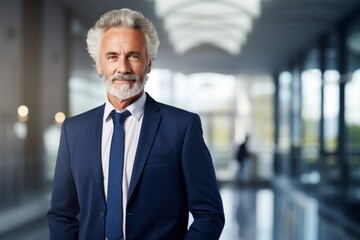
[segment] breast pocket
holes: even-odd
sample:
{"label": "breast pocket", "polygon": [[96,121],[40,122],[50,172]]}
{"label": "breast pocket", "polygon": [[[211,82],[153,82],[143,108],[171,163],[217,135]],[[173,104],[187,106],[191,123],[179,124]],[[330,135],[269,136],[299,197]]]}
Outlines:
{"label": "breast pocket", "polygon": [[169,155],[157,156],[152,156],[150,155],[147,162],[147,165],[162,164],[171,164],[176,162],[176,157],[174,156]]}

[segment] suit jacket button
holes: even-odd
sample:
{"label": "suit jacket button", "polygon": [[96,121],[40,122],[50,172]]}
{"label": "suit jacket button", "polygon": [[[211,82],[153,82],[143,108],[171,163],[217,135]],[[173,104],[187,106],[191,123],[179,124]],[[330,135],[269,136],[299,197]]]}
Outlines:
{"label": "suit jacket button", "polygon": [[100,217],[103,218],[105,217],[105,212],[104,211],[100,211]]}

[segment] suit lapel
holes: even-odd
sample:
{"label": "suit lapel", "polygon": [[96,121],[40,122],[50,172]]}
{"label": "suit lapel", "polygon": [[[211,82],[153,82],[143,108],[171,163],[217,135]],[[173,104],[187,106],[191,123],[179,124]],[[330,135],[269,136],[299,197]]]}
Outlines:
{"label": "suit lapel", "polygon": [[[94,111],[95,116],[90,120],[92,121],[90,124],[88,140],[89,141],[89,145],[88,151],[90,152],[89,156],[93,156],[89,159],[91,159],[91,163],[90,163],[92,167],[97,189],[99,190],[100,194],[104,200],[105,201],[104,189],[103,182],[102,163],[101,150],[102,130],[103,120],[104,109],[104,105],[101,106]],[[95,131],[91,131],[91,129],[95,129]]]}
{"label": "suit lapel", "polygon": [[147,94],[147,98],[144,110],[144,117],[139,138],[139,140],[135,158],[129,189],[128,194],[128,200],[130,199],[138,182],[147,159],[151,149],[160,123],[161,117],[160,110],[156,101],[154,100]]}

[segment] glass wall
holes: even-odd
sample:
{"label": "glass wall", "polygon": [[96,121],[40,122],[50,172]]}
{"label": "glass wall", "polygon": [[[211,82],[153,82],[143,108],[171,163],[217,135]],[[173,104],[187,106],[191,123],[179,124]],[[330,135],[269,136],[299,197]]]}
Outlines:
{"label": "glass wall", "polygon": [[233,110],[235,107],[235,76],[209,73],[186,75],[179,73],[175,73],[169,70],[161,69],[153,69],[149,76],[149,80],[146,86],[146,91],[156,99],[156,100],[194,112],[200,115],[202,122],[205,140],[212,155],[216,169],[222,169],[227,168],[229,163],[233,158],[235,120]]}
{"label": "glass wall", "polygon": [[[288,156],[288,167],[283,162],[278,175],[290,176],[290,181],[319,200],[320,208],[335,212],[351,222],[353,221],[360,222],[360,98],[360,17],[356,14],[343,21],[335,28],[324,34],[293,58],[291,66],[284,71],[279,71],[277,75],[279,89],[276,100],[278,111],[278,120],[276,128],[278,135],[277,148],[283,157]],[[319,235],[328,236],[321,222]]]}
{"label": "glass wall", "polygon": [[323,155],[321,156],[323,161],[322,178],[322,182],[327,185],[333,185],[339,182],[341,171],[341,166],[338,155],[339,118],[340,98],[340,76],[338,64],[339,62],[339,41],[336,33],[332,32],[324,43],[324,62],[323,85],[323,144],[321,147]]}
{"label": "glass wall", "polygon": [[274,131],[274,120],[273,122],[274,114],[273,97],[275,92],[274,81],[271,77],[265,75],[263,76],[259,76],[247,79],[249,88],[248,89],[249,98],[251,105],[250,134],[249,140],[250,144],[250,148],[252,155],[252,161],[255,166],[256,164],[256,178],[262,180],[272,179],[273,175],[273,157],[274,145],[273,141]]}
{"label": "glass wall", "polygon": [[302,128],[301,157],[302,155],[301,164],[301,181],[305,183],[312,183],[310,184],[318,183],[320,179],[319,174],[319,146],[321,106],[321,94],[322,74],[319,65],[320,53],[318,48],[313,48],[307,53],[304,63],[304,68],[301,74],[301,110]]}
{"label": "glass wall", "polygon": [[279,107],[279,130],[278,149],[277,147],[278,155],[277,153],[279,167],[278,171],[283,175],[286,175],[290,170],[290,160],[291,138],[291,131],[290,127],[291,115],[291,99],[292,97],[291,86],[293,78],[291,72],[288,71],[284,71],[279,74],[278,80],[279,84],[278,83],[279,101],[278,99]]}
{"label": "glass wall", "polygon": [[344,81],[346,81],[345,92],[345,111],[344,115],[345,125],[345,135],[346,143],[345,147],[346,159],[346,167],[344,172],[348,174],[347,178],[345,180],[348,185],[346,195],[347,195],[346,202],[346,212],[351,218],[360,222],[360,141],[360,75],[360,18],[357,14],[354,19],[349,23],[347,30],[347,35],[345,41],[345,47],[347,54],[346,62],[347,62],[346,74]]}

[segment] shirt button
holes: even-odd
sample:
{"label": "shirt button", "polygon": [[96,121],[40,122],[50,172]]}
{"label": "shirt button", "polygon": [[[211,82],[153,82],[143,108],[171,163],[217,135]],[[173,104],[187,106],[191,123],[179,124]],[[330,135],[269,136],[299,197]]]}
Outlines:
{"label": "shirt button", "polygon": [[103,218],[105,217],[105,212],[104,211],[100,211],[100,217]]}

